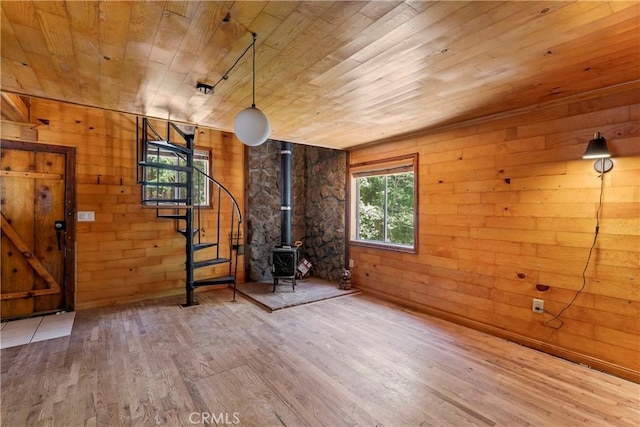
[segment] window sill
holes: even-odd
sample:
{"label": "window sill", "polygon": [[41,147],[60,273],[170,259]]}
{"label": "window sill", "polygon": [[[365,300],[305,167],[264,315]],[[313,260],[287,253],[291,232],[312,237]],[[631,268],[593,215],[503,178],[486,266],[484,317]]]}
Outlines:
{"label": "window sill", "polygon": [[404,246],[400,245],[396,245],[387,243],[366,241],[350,240],[349,243],[350,245],[370,248],[389,251],[407,253],[416,254],[418,253],[415,247]]}

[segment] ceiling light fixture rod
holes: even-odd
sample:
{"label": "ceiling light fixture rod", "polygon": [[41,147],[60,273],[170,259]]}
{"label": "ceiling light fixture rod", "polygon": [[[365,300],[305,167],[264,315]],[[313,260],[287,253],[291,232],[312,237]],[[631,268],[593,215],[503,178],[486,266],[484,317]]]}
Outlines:
{"label": "ceiling light fixture rod", "polygon": [[218,84],[224,80],[226,80],[229,78],[229,74],[236,66],[249,50],[249,49],[253,47],[253,66],[254,74],[253,78],[254,94],[253,101],[255,105],[255,44],[257,36],[257,33],[252,33],[253,37],[253,41],[237,59],[234,63],[222,76],[212,87],[212,92],[214,92]]}

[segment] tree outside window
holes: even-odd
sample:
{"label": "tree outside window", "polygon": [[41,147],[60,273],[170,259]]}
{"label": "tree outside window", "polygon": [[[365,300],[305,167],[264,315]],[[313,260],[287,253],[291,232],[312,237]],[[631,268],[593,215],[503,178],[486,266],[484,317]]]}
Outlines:
{"label": "tree outside window", "polygon": [[416,194],[413,157],[402,161],[395,161],[390,164],[368,165],[370,171],[365,167],[358,167],[352,174],[354,180],[352,185],[355,195],[354,206],[355,214],[352,219],[355,220],[355,233],[352,232],[352,240],[365,243],[383,244],[413,248],[415,244],[415,194]]}
{"label": "tree outside window", "polygon": [[[148,184],[144,186],[144,192],[146,204],[180,205],[181,203],[173,201],[186,198],[186,188],[164,185],[161,184],[178,183],[186,183],[187,179],[187,173],[183,171],[178,171],[165,169],[145,168],[146,175],[145,180]],[[193,177],[193,189],[194,205],[203,206],[209,206],[210,202],[208,181],[204,175],[194,170]],[[186,161],[172,152],[160,149],[150,149],[147,154],[147,162],[171,165],[186,166]],[[209,175],[210,167],[209,152],[204,150],[195,150],[194,157],[194,167]]]}

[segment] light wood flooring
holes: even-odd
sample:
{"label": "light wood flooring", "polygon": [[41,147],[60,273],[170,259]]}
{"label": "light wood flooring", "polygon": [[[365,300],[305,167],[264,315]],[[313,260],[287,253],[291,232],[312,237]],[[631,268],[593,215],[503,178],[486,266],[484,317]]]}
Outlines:
{"label": "light wood flooring", "polygon": [[183,298],[167,298],[115,307],[78,311],[70,336],[2,350],[2,425],[10,427],[27,425],[88,426],[150,425],[343,426],[515,426],[524,425],[549,426],[637,426],[640,421],[640,385],[431,317],[413,314],[365,295],[349,296],[270,314],[242,298],[232,304],[228,289],[197,294],[202,305],[185,309],[178,307]]}

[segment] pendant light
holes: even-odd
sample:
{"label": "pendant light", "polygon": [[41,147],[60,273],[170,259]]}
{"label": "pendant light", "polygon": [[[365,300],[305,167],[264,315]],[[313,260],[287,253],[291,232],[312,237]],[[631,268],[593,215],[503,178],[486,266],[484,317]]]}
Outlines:
{"label": "pendant light", "polygon": [[255,44],[257,37],[257,33],[252,33],[253,39],[252,48],[253,46],[252,95],[252,106],[241,111],[236,117],[234,123],[234,131],[239,140],[247,146],[258,146],[265,142],[268,138],[271,130],[271,126],[269,120],[264,113],[255,106],[255,81],[256,77],[255,66]]}

